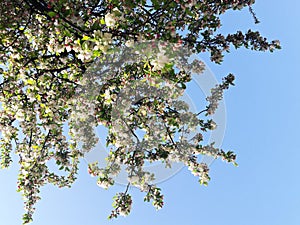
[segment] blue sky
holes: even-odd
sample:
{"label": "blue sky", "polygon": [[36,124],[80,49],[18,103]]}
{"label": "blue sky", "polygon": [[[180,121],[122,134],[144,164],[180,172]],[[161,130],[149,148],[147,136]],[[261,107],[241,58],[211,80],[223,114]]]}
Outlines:
{"label": "blue sky", "polygon": [[[237,160],[239,164],[238,168],[220,161],[215,161],[211,166],[211,181],[208,187],[200,186],[195,177],[185,168],[175,176],[160,184],[165,194],[165,207],[158,212],[148,203],[143,202],[143,194],[135,189],[131,189],[134,202],[131,215],[111,221],[106,219],[111,209],[112,196],[116,192],[125,190],[123,186],[116,186],[107,191],[101,189],[95,184],[96,180],[87,175],[86,164],[81,163],[79,178],[71,189],[59,189],[49,185],[42,189],[42,199],[37,205],[33,225],[79,225],[83,224],[92,225],[151,225],[155,224],[194,225],[278,225],[286,224],[293,225],[300,225],[300,216],[299,212],[300,204],[300,166],[298,162],[300,158],[300,117],[300,94],[299,83],[300,47],[299,43],[300,27],[299,1],[293,0],[284,2],[280,1],[260,0],[253,7],[261,23],[255,26],[250,14],[245,10],[238,13],[228,13],[224,18],[222,32],[233,32],[238,29],[245,31],[249,28],[259,30],[262,34],[270,39],[280,39],[283,49],[272,54],[268,53],[254,52],[242,49],[232,52],[226,56],[221,66],[210,63],[206,56],[202,56],[218,79],[232,71],[236,76],[236,86],[226,92],[227,127],[223,145],[223,149],[234,149],[238,156]],[[16,162],[10,169],[0,171],[0,224],[7,225],[21,224],[21,216],[23,212],[23,206],[20,194],[15,191],[18,166]]]}

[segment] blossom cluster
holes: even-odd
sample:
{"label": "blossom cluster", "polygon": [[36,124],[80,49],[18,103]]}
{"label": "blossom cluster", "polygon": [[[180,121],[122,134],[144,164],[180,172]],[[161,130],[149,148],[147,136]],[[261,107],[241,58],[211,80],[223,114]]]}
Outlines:
{"label": "blossom cluster", "polygon": [[206,99],[209,103],[209,104],[206,110],[208,115],[210,115],[214,114],[218,107],[219,102],[222,100],[223,96],[223,91],[229,88],[230,85],[234,85],[233,82],[235,78],[232,74],[230,74],[226,77],[225,77],[222,83],[211,89],[211,95],[206,98]]}
{"label": "blossom cluster", "polygon": [[[46,0],[42,1],[2,0],[0,4],[0,63],[1,67],[0,100],[1,104],[0,113],[0,166],[6,168],[12,163],[11,155],[14,151],[19,157],[20,170],[18,177],[18,189],[24,197],[25,213],[23,219],[24,225],[32,221],[36,203],[40,198],[39,194],[41,187],[49,183],[62,187],[70,187],[76,179],[80,159],[97,144],[98,138],[94,132],[94,128],[101,125],[108,129],[106,143],[110,150],[105,168],[99,168],[97,163],[89,165],[88,171],[93,176],[98,176],[97,184],[105,189],[114,184],[114,179],[120,172],[121,166],[125,166],[128,174],[128,185],[125,192],[117,194],[114,200],[114,209],[110,218],[130,214],[132,201],[127,189],[131,184],[146,193],[145,201],[152,201],[157,210],[163,206],[163,197],[159,188],[154,185],[155,174],[144,170],[144,165],[148,162],[160,161],[171,167],[173,162],[183,162],[199,180],[204,185],[209,179],[207,165],[197,161],[197,155],[209,155],[235,163],[235,153],[203,144],[203,133],[216,128],[216,124],[210,119],[200,119],[200,114],[191,113],[186,102],[180,100],[188,83],[192,78],[191,73],[201,74],[205,68],[204,63],[197,60],[189,63],[188,58],[192,53],[208,52],[213,62],[222,63],[224,52],[228,52],[233,44],[234,48],[244,47],[260,51],[280,49],[279,41],[269,42],[256,31],[238,32],[226,36],[215,33],[221,25],[220,15],[231,9],[238,10],[252,5],[254,0],[203,1],[195,0],[178,0],[166,5],[164,1],[118,1]],[[219,85],[212,89],[212,94],[208,98],[207,115],[213,115],[225,91],[233,81],[231,74]],[[54,160],[58,168],[64,175],[51,171],[47,163]],[[188,137],[192,132],[196,133],[193,138]],[[141,130],[145,135],[138,135]]]}

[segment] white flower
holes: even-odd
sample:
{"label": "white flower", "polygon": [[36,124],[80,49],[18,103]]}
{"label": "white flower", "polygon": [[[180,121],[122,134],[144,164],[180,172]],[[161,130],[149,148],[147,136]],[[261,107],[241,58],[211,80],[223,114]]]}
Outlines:
{"label": "white flower", "polygon": [[157,59],[154,60],[150,63],[153,65],[153,69],[152,70],[154,71],[161,70],[165,65],[166,64],[170,62],[170,59],[165,55],[163,51],[161,53],[160,51],[157,55]]}
{"label": "white flower", "polygon": [[124,20],[124,18],[122,14],[121,13],[118,8],[114,8],[112,11],[112,13],[107,13],[104,18],[105,24],[109,27],[114,27],[116,25],[117,21]]}
{"label": "white flower", "polygon": [[114,14],[110,13],[107,13],[105,16],[104,21],[105,19],[105,24],[109,27],[114,27],[117,21],[115,20],[117,20]]}
{"label": "white flower", "polygon": [[125,217],[126,216],[130,213],[131,207],[131,205],[129,205],[128,208],[120,208],[118,211],[120,215]]}
{"label": "white flower", "polygon": [[72,50],[72,46],[68,45],[66,45],[66,49],[68,53],[69,52]]}
{"label": "white flower", "polygon": [[79,59],[84,62],[85,61],[90,60],[92,56],[92,52],[86,51],[81,52],[78,56],[78,60]]}
{"label": "white flower", "polygon": [[114,184],[114,182],[112,178],[109,177],[107,178],[98,179],[97,184],[98,186],[102,188],[107,189],[112,185]]}
{"label": "white flower", "polygon": [[16,119],[20,121],[24,121],[25,118],[24,113],[22,110],[18,110],[15,116],[16,116]]}
{"label": "white flower", "polygon": [[103,35],[103,33],[99,30],[94,30],[94,32],[93,36],[97,39],[102,37]]}
{"label": "white flower", "polygon": [[190,8],[196,4],[198,2],[195,0],[188,0],[186,4],[185,3],[185,7]]}
{"label": "white flower", "polygon": [[98,180],[97,185],[100,187],[105,189],[109,189],[107,188],[111,185],[107,182],[99,182]]}

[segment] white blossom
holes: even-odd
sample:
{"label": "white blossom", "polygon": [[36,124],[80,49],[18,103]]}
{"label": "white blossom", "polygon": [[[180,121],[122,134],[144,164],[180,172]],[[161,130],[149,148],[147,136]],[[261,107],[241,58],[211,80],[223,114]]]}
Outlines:
{"label": "white blossom", "polygon": [[112,13],[107,13],[104,18],[105,22],[105,24],[109,27],[115,27],[116,24],[118,20],[122,19],[121,18],[120,15],[118,18],[116,14],[120,14],[120,11],[116,8],[115,7],[112,11]]}
{"label": "white blossom", "polygon": [[155,59],[150,62],[153,66],[152,70],[154,71],[161,70],[166,64],[170,62],[170,60],[167,55],[164,54],[164,52],[159,52],[156,57],[156,59]]}

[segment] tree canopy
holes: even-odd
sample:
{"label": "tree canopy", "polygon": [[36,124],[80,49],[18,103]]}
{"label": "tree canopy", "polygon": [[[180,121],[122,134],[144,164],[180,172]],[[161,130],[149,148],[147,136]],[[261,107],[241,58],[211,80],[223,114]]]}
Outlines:
{"label": "tree canopy", "polygon": [[[235,48],[245,47],[252,50],[265,51],[272,51],[280,48],[279,40],[269,41],[257,31],[248,30],[225,35],[218,32],[221,25],[220,16],[230,10],[240,10],[247,6],[256,23],[259,22],[252,9],[253,0],[120,0],[1,0],[0,5],[0,60],[1,70],[0,99],[1,103],[0,116],[0,127],[2,136],[0,140],[1,168],[7,168],[12,162],[12,152],[18,154],[20,167],[17,190],[23,194],[26,213],[22,216],[24,224],[29,223],[32,219],[41,186],[51,183],[60,187],[70,187],[75,180],[80,159],[97,144],[98,138],[92,130],[98,126],[105,126],[108,130],[108,135],[105,140],[110,149],[106,168],[100,168],[96,162],[89,165],[88,170],[91,175],[98,177],[98,185],[104,188],[111,187],[123,164],[128,174],[128,186],[124,192],[116,194],[110,218],[129,214],[132,202],[128,189],[130,184],[145,192],[145,201],[151,201],[157,209],[163,207],[163,197],[159,188],[153,183],[155,175],[143,169],[144,163],[160,161],[171,167],[172,162],[183,162],[194,175],[199,177],[199,182],[206,185],[209,180],[208,167],[205,163],[199,161],[198,155],[209,155],[235,164],[235,154],[231,151],[226,151],[214,147],[213,143],[207,145],[203,144],[203,133],[215,128],[217,124],[209,117],[214,114],[223,95],[223,91],[233,84],[234,78],[232,74],[227,75],[220,84],[212,89],[211,96],[207,97],[207,107],[199,113],[192,113],[186,103],[179,99],[183,94],[187,83],[191,81],[193,73],[201,74],[204,69],[203,63],[196,60],[189,62],[186,56],[208,52],[212,62],[221,64],[224,54]],[[53,160],[65,176],[52,171],[47,163]],[[136,134],[138,130],[143,130],[145,135]],[[187,137],[194,131],[192,139]]]}

